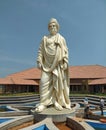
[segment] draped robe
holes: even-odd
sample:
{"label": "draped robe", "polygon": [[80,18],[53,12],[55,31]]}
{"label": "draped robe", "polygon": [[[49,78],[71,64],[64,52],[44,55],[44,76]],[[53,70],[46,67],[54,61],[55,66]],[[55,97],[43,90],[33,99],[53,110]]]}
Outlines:
{"label": "draped robe", "polygon": [[[63,107],[68,108],[69,108],[70,104],[69,93],[69,80],[68,63],[68,49],[66,45],[66,42],[63,36],[62,37],[59,33],[52,37],[50,35],[48,36],[44,36],[41,43],[38,53],[38,55],[37,62],[41,64],[41,72],[42,70],[40,84],[39,86],[40,90],[40,104],[45,105],[43,106],[48,106],[55,103],[56,102]],[[66,63],[67,67],[65,69],[65,65]]]}

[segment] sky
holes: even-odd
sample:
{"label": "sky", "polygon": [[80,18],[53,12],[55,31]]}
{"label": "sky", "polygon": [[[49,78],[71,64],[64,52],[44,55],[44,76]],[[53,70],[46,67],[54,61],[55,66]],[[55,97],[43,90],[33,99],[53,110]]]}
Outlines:
{"label": "sky", "polygon": [[75,66],[88,65],[94,65],[98,64],[99,65],[106,66],[106,0],[0,0],[0,78],[5,77],[10,74],[22,71],[31,68],[36,67],[36,63],[38,51],[41,40],[43,36],[49,34],[48,29],[48,23],[51,18],[56,18],[60,25],[60,29],[59,33],[64,36],[66,40],[69,53],[69,65]]}

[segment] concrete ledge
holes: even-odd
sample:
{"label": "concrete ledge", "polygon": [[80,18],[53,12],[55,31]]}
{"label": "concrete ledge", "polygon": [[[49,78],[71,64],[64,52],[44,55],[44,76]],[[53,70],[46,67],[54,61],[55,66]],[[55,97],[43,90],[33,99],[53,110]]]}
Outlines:
{"label": "concrete ledge", "polygon": [[[0,112],[0,117],[5,117],[16,116],[22,116],[29,115],[29,112],[27,111],[12,111],[10,112]],[[13,118],[14,118],[15,117],[13,117]]]}
{"label": "concrete ledge", "polygon": [[64,109],[60,111],[55,109],[54,107],[48,107],[50,108],[46,108],[43,112],[38,113],[34,111],[32,111],[33,116],[34,114],[35,120],[36,121],[38,121],[36,122],[44,120],[46,118],[51,118],[53,122],[62,122],[66,121],[67,116],[74,116],[75,114],[75,109],[74,108],[70,110],[64,108]]}
{"label": "concrete ledge", "polygon": [[30,130],[34,129],[43,125],[46,125],[49,130],[59,130],[53,123],[51,118],[47,118],[38,123],[29,127],[27,127],[19,130]]}
{"label": "concrete ledge", "polygon": [[13,119],[0,124],[0,130],[7,130],[11,128],[22,124],[29,121],[33,121],[34,120],[34,116],[32,115],[26,115],[28,116],[15,117],[10,117],[13,118]]}
{"label": "concrete ledge", "polygon": [[84,120],[84,119],[72,117],[67,117],[66,123],[68,127],[69,126],[71,128],[73,129],[71,130],[96,130],[94,128],[87,124]]}

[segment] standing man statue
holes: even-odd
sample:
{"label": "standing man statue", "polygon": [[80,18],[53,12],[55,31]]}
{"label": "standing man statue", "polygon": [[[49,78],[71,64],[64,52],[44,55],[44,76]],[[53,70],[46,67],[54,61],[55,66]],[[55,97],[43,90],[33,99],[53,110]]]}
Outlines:
{"label": "standing man statue", "polygon": [[42,73],[41,75],[41,79],[39,87],[40,87],[40,104],[36,107],[35,111],[40,112],[42,111],[49,106],[52,105],[58,110],[62,110],[64,108],[71,109],[70,105],[69,92],[69,80],[68,61],[68,49],[66,45],[66,42],[63,36],[62,36],[58,33],[59,29],[59,25],[58,21],[54,18],[52,18],[48,24],[48,29],[50,33],[49,35],[43,37],[38,53],[37,63],[39,70],[40,68]]}

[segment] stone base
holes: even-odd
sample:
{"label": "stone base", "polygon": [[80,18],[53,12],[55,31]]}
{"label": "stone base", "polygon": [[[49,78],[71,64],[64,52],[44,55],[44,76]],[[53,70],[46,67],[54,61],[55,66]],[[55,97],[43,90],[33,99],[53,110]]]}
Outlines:
{"label": "stone base", "polygon": [[66,121],[66,117],[69,116],[74,116],[75,114],[75,110],[73,107],[71,110],[67,109],[64,108],[64,109],[60,111],[55,109],[54,107],[50,107],[43,110],[43,111],[39,113],[34,111],[31,111],[31,112],[35,117],[35,121],[39,122],[40,121],[44,120],[46,118],[52,118],[52,121],[55,122],[65,122]]}

